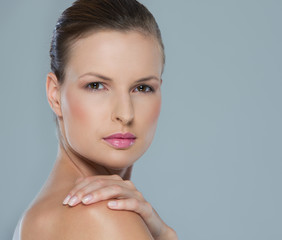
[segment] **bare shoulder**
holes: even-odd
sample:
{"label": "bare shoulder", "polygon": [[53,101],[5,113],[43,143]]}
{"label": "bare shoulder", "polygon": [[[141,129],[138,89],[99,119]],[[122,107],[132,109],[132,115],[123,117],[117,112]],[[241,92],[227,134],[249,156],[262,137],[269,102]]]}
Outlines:
{"label": "bare shoulder", "polygon": [[147,227],[140,216],[134,212],[126,211],[118,211],[112,210],[107,207],[107,201],[104,201],[87,206],[80,204],[74,207],[62,206],[53,209],[43,208],[39,211],[35,208],[27,212],[24,221],[25,222],[22,234],[22,240],[27,240],[39,239],[43,240],[56,239],[63,239],[74,240],[78,239],[83,240],[93,240],[97,239],[101,240],[106,239],[114,239],[119,240],[134,239],[139,240],[153,239]]}
{"label": "bare shoulder", "polygon": [[142,219],[138,214],[128,211],[117,211],[108,209],[106,200],[102,202],[97,203],[87,206],[81,204],[77,206],[72,208],[68,207],[67,206],[68,210],[66,214],[67,222],[64,226],[65,232],[68,232],[68,236],[67,239],[102,239],[124,239],[122,240],[131,239],[153,239],[150,234],[145,224]]}

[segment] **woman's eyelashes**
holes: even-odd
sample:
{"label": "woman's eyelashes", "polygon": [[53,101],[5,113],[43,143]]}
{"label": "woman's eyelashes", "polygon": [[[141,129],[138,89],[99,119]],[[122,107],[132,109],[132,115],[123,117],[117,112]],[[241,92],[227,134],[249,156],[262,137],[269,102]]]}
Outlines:
{"label": "woman's eyelashes", "polygon": [[136,92],[147,93],[154,92],[154,88],[148,85],[140,85],[138,86],[132,91]]}
{"label": "woman's eyelashes", "polygon": [[[92,91],[99,91],[104,90],[106,89],[105,85],[101,82],[91,82],[86,85],[86,89]],[[140,84],[142,85],[139,85],[133,89],[133,92],[147,93],[151,93],[155,92],[154,88],[151,86],[144,84]]]}
{"label": "woman's eyelashes", "polygon": [[88,84],[87,83],[86,88],[92,91],[97,91],[105,89],[105,85],[104,87],[103,83],[99,82],[92,82]]}

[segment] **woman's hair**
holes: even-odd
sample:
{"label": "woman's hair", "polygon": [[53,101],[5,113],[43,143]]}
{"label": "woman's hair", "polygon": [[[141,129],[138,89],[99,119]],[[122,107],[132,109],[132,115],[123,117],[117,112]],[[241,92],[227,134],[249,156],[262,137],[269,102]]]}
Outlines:
{"label": "woman's hair", "polygon": [[154,17],[144,5],[135,0],[77,0],[72,5],[63,12],[58,21],[54,30],[50,49],[51,69],[56,76],[60,84],[63,84],[65,75],[65,68],[68,58],[71,45],[77,40],[86,36],[96,31],[105,30],[112,30],[125,32],[128,31],[138,31],[145,35],[150,35],[156,38],[160,46],[161,52],[163,59],[163,65],[165,62],[164,46],[163,44],[160,31]]}

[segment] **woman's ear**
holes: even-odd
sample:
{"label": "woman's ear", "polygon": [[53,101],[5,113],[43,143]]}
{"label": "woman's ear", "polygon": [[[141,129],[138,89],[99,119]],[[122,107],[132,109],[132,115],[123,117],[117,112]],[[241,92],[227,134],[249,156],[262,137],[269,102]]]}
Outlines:
{"label": "woman's ear", "polygon": [[51,73],[48,73],[46,81],[46,93],[49,104],[54,113],[59,117],[63,116],[62,115],[61,107],[60,94],[60,85],[56,76],[54,73],[50,72]]}

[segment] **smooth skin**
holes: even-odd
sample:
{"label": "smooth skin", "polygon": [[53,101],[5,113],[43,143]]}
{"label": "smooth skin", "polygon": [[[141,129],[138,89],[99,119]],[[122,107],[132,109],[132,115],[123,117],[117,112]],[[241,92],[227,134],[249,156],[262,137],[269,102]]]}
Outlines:
{"label": "smooth skin", "polygon": [[[66,66],[64,83],[60,85],[54,73],[48,73],[46,84],[46,90],[48,101],[53,111],[57,115],[61,132],[61,139],[58,149],[57,159],[50,175],[40,192],[24,216],[22,228],[22,240],[45,239],[91,240],[98,239],[156,239],[160,240],[171,239],[177,239],[176,233],[164,223],[155,211],[130,180],[133,163],[140,158],[150,145],[154,136],[161,107],[161,77],[163,65],[160,49],[157,41],[152,37],[136,31],[123,32],[111,31],[100,31],[91,33],[73,43],[70,52]],[[109,144],[103,139],[111,134],[130,132],[136,136],[136,140],[133,145],[125,149],[119,149]]]}

